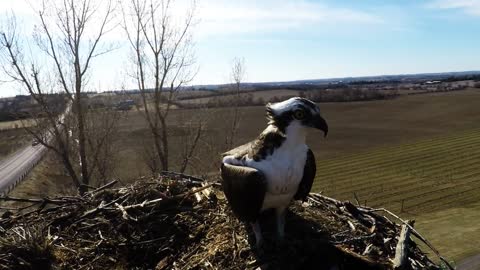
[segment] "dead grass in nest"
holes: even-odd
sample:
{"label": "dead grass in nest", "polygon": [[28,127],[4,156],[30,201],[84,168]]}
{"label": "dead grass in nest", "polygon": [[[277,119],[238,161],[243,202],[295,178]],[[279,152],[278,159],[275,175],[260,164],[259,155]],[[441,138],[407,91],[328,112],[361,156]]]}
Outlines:
{"label": "dead grass in nest", "polygon": [[[0,220],[0,269],[258,269],[344,269],[391,269],[401,226],[374,212],[366,211],[362,208],[315,194],[305,203],[296,202],[288,210],[286,225],[286,239],[279,243],[273,234],[274,222],[270,212],[262,216],[261,222],[266,242],[263,248],[258,250],[253,246],[254,238],[250,228],[236,219],[232,214],[219,188],[215,185],[205,186],[205,184],[187,177],[170,174],[153,179],[144,178],[129,186],[115,189],[108,186],[97,189],[81,197],[46,198],[27,202],[41,206],[30,212],[5,212]],[[413,242],[409,240],[407,269],[439,269]]]}

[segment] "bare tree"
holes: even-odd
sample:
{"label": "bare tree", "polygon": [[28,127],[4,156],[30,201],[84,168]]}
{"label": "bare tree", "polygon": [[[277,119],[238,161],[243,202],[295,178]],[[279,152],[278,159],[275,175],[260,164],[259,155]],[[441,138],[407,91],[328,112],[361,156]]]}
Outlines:
{"label": "bare tree", "polygon": [[[180,137],[181,142],[179,146],[181,147],[180,158],[181,162],[180,167],[180,172],[183,173],[186,171],[187,167],[193,163],[193,161],[197,159],[195,153],[205,132],[206,128],[207,120],[207,113],[201,109],[196,109],[196,117],[189,117],[190,119],[186,120],[182,132],[184,133]],[[192,112],[186,112],[190,114]]]}
{"label": "bare tree", "polygon": [[115,134],[118,132],[118,126],[119,120],[124,116],[121,112],[113,110],[109,108],[99,108],[97,109],[90,109],[85,117],[87,134],[87,148],[90,154],[87,157],[91,165],[89,169],[91,174],[98,183],[102,185],[106,184],[113,173],[117,155],[117,149],[114,143]]}
{"label": "bare tree", "polygon": [[244,79],[245,75],[245,62],[243,58],[234,58],[231,72],[230,76],[233,83],[233,88],[235,92],[235,97],[233,101],[233,108],[230,132],[226,137],[226,145],[228,150],[234,145],[235,141],[235,136],[237,132],[239,125],[239,120],[240,116],[239,112],[239,108],[241,96],[241,84]]}
{"label": "bare tree", "polygon": [[[0,33],[0,45],[4,52],[2,58],[10,63],[4,70],[8,76],[26,90],[41,108],[41,118],[36,118],[37,126],[28,130],[40,143],[55,153],[62,161],[66,170],[81,194],[85,192],[96,165],[94,159],[89,161],[89,156],[94,157],[98,156],[106,139],[102,139],[94,143],[89,142],[86,124],[87,110],[85,103],[83,92],[87,85],[91,66],[94,58],[110,51],[111,47],[104,45],[101,41],[112,28],[113,8],[111,1],[105,1],[106,5],[102,7],[98,6],[96,1],[88,0],[78,1],[72,0],[52,1],[44,0],[36,11],[39,22],[33,35],[37,48],[29,56],[25,54],[31,50],[28,40],[22,40],[17,30],[15,20],[11,18],[5,30]],[[58,107],[63,105],[65,113],[61,113]],[[57,98],[57,102],[51,101]]]}
{"label": "bare tree", "polygon": [[[133,68],[134,72],[130,74],[136,83],[142,98],[142,106],[137,107],[145,118],[152,137],[156,156],[152,158],[158,161],[161,170],[169,170],[169,125],[167,120],[178,90],[193,79],[194,73],[192,69],[194,58],[192,54],[192,45],[191,31],[195,6],[194,2],[184,16],[172,15],[174,0],[152,0],[148,1],[138,0],[130,0],[127,6],[122,7],[124,21],[123,25],[131,47]],[[152,164],[158,164],[154,160]]]}

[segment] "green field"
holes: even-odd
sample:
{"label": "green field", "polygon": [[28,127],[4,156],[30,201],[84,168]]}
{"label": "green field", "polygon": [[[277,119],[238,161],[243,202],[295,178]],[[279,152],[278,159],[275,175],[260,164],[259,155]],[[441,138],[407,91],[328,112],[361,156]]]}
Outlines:
{"label": "green field", "polygon": [[[456,131],[449,131],[444,135],[438,135],[428,139],[416,139],[411,142],[385,146],[379,146],[364,150],[341,154],[335,157],[319,159],[317,163],[317,176],[313,189],[341,200],[355,201],[355,193],[361,205],[365,204],[371,207],[384,207],[395,212],[404,218],[417,220],[416,228],[434,244],[444,256],[457,262],[469,256],[480,252],[480,245],[477,240],[480,235],[480,163],[480,124],[475,128],[473,127]],[[448,121],[453,122],[452,116]]]}
{"label": "green field", "polygon": [[409,144],[404,144],[393,147],[385,147],[381,149],[324,160],[318,163],[319,174],[314,189],[322,190],[328,195],[344,200],[353,200],[353,194],[356,193],[360,201],[374,207],[387,207],[398,212],[402,210],[402,202],[404,203],[403,210],[408,213],[417,213],[480,201],[480,129],[447,136],[440,137]]}

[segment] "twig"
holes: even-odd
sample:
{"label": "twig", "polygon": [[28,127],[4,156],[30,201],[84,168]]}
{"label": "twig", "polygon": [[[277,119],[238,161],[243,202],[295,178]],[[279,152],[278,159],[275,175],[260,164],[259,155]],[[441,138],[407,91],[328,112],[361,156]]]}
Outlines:
{"label": "twig", "polygon": [[143,241],[131,243],[121,243],[118,245],[123,246],[130,246],[139,245],[150,244],[159,241],[164,241],[168,238],[162,237],[158,238]]}
{"label": "twig", "polygon": [[347,222],[350,227],[351,231],[355,231],[356,229],[355,225],[349,220],[347,220]]}
{"label": "twig", "polygon": [[139,204],[130,205],[122,207],[126,210],[131,209],[140,208],[161,202],[161,201],[165,203],[180,200],[182,200],[186,198],[210,187],[215,183],[211,183],[200,188],[181,194],[168,198],[162,198],[156,199],[149,201],[145,201]]}
{"label": "twig", "polygon": [[406,221],[402,219],[401,218],[390,211],[384,208],[372,209],[363,208],[364,211],[371,212],[376,212],[381,211],[385,212],[394,217],[400,221],[404,224],[411,230],[412,234],[416,236],[416,237],[427,245],[435,254],[450,270],[454,270],[454,269],[446,259],[442,256],[440,254],[437,249],[435,249],[431,243],[426,239],[417,231]]}
{"label": "twig", "polygon": [[357,196],[356,192],[353,192],[354,198],[356,202],[357,206],[361,206],[359,200],[358,196]]}
{"label": "twig", "polygon": [[78,254],[78,252],[73,249],[66,246],[62,243],[59,245],[55,244],[55,246],[69,251],[75,254]]}
{"label": "twig", "polygon": [[162,171],[160,174],[160,175],[165,176],[170,176],[168,177],[175,176],[185,178],[193,182],[197,182],[202,183],[200,182],[205,182],[205,179],[203,179],[193,176],[187,174],[170,171]]}
{"label": "twig", "polygon": [[119,182],[117,181],[119,180],[114,180],[110,182],[100,187],[99,187],[89,193],[93,194],[103,190],[109,188]]}
{"label": "twig", "polygon": [[407,249],[408,251],[408,245],[410,234],[410,230],[408,225],[413,225],[413,221],[407,221],[407,224],[402,224],[402,228],[397,245],[396,246],[395,256],[393,261],[393,265],[395,269],[403,269],[408,258]]}
{"label": "twig", "polygon": [[122,218],[126,220],[131,220],[138,221],[137,219],[130,216],[127,212],[125,208],[121,205],[117,203],[115,203],[115,205],[122,213]]}
{"label": "twig", "polygon": [[123,207],[124,210],[131,209],[139,208],[143,208],[143,207],[157,203],[157,202],[169,200],[175,198],[173,197],[165,199],[163,198],[156,199],[149,201],[145,201],[141,203],[132,205],[130,205]]}
{"label": "twig", "polygon": [[20,198],[16,197],[4,196],[5,197],[0,197],[0,201],[8,201],[25,202],[39,204],[46,204],[50,203],[51,204],[55,204],[59,205],[60,204],[64,204],[70,202],[70,201],[65,200],[61,199],[61,200],[56,199],[44,198],[40,199],[28,198]]}
{"label": "twig", "polygon": [[336,205],[343,205],[344,203],[340,201],[333,198],[328,197],[320,194],[321,193],[310,193],[309,196],[310,200],[313,197],[321,200],[325,200],[331,202]]}
{"label": "twig", "polygon": [[363,240],[371,238],[375,236],[376,234],[374,233],[372,233],[368,235],[364,235],[350,238],[342,240],[343,241],[332,241],[329,243],[335,244],[333,245],[338,245],[343,244],[354,241]]}
{"label": "twig", "polygon": [[[455,270],[446,259],[442,256],[440,254],[437,249],[434,248],[433,245],[409,224],[398,216],[390,211],[384,208],[372,209],[374,208],[364,207],[357,207],[360,212],[368,213],[382,211],[387,213],[403,223],[411,230],[412,234],[428,246],[435,254],[450,270]],[[322,195],[318,193],[312,193],[309,195],[309,199],[316,198],[316,199],[325,200],[333,203],[337,205],[344,205],[344,203],[335,199],[328,197]],[[318,203],[319,203],[317,200],[311,200]]]}
{"label": "twig", "polygon": [[90,265],[91,265],[99,259],[105,255],[103,254],[102,254],[98,256],[88,263],[77,269],[79,270],[84,268]]}
{"label": "twig", "polygon": [[87,211],[76,221],[74,222],[78,222],[80,221],[84,218],[95,213],[118,202],[119,201],[124,199],[130,195],[128,193],[106,204],[103,204],[103,200],[102,203],[100,205],[93,209]]}

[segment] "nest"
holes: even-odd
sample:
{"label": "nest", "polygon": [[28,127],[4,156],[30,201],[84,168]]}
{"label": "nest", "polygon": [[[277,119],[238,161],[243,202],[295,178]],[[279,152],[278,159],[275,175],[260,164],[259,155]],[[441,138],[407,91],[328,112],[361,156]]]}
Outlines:
{"label": "nest", "polygon": [[236,219],[231,212],[218,184],[207,184],[198,179],[177,174],[168,173],[152,179],[142,178],[130,187],[112,188],[114,182],[92,191],[81,197],[66,197],[37,199],[2,198],[6,200],[17,200],[37,206],[35,210],[28,212],[5,212],[0,220],[0,269],[392,269],[396,267],[406,269],[439,269],[438,265],[431,261],[408,236],[408,232],[416,234],[411,225],[394,223],[374,209],[356,206],[348,202],[342,202],[317,194],[311,194],[306,203],[295,202],[290,206],[286,219],[286,237],[282,242],[275,238],[272,214],[267,212],[261,218],[261,224],[266,243],[260,248],[255,248],[253,234],[250,227]]}

